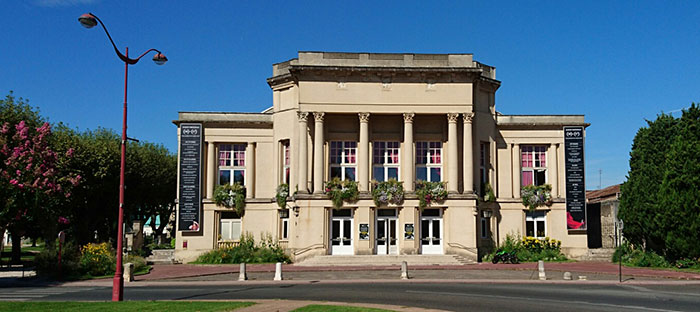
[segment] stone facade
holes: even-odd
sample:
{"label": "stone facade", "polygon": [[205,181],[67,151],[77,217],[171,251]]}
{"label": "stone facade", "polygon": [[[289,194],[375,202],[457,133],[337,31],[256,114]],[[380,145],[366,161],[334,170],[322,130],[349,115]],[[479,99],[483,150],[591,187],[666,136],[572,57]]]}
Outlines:
{"label": "stone facade", "polygon": [[[180,112],[175,124],[200,122],[204,127],[202,223],[199,232],[177,232],[176,258],[188,261],[205,251],[229,244],[245,231],[257,236],[268,233],[279,240],[296,261],[317,255],[336,254],[456,254],[475,260],[491,249],[508,234],[525,235],[530,230],[562,241],[563,251],[573,257],[587,252],[585,233],[569,233],[566,228],[562,126],[587,126],[582,115],[515,116],[500,114],[495,107],[495,94],[501,83],[495,76],[495,68],[474,61],[472,54],[395,54],[300,52],[297,58],[273,65],[273,75],[267,81],[273,93],[273,106],[261,113]],[[247,190],[245,214],[238,216],[212,202],[215,184],[242,179]],[[552,184],[554,203],[537,214],[528,214],[520,201],[520,185],[536,182]],[[360,192],[359,200],[335,211],[323,187],[332,176],[357,180]],[[370,194],[372,180],[384,180],[392,177],[402,180],[406,195],[402,204],[377,208]],[[419,209],[415,189],[416,179],[446,182],[448,197],[424,210]],[[287,182],[295,195],[282,210],[275,202],[276,187]],[[486,183],[492,185],[496,202],[479,201]],[[369,229],[367,236],[360,236],[360,228]],[[406,231],[414,228],[413,237]]]}

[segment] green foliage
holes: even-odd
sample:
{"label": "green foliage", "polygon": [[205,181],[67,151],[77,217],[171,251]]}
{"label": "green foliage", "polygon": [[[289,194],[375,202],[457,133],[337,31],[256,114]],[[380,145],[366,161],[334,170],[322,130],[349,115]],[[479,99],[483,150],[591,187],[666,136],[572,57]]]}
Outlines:
{"label": "green foliage", "polygon": [[483,199],[484,202],[495,202],[496,198],[495,194],[491,185],[489,184],[491,183],[486,182],[484,186],[484,190]]}
{"label": "green foliage", "polygon": [[[693,103],[689,109],[684,110],[680,118],[662,114],[653,121],[647,121],[647,127],[641,128],[635,137],[630,155],[630,168],[627,181],[621,186],[620,217],[624,222],[624,237],[637,249],[663,256],[670,263],[683,258],[692,259],[700,257],[700,107]],[[643,262],[652,262],[648,256]]]}
{"label": "green foliage", "polygon": [[244,211],[245,203],[246,189],[239,183],[237,182],[233,184],[229,184],[221,185],[217,186],[214,192],[214,201],[217,205],[222,206],[228,208],[233,208],[236,213],[242,215]]}
{"label": "green foliage", "polygon": [[268,234],[261,237],[260,243],[256,244],[253,235],[249,233],[244,233],[241,237],[239,244],[236,247],[216,249],[200,255],[194,263],[201,264],[223,264],[246,263],[275,263],[277,262],[290,263],[291,259],[285,254],[283,248]]}
{"label": "green foliage", "polygon": [[114,253],[110,248],[110,246],[106,243],[96,244],[90,243],[81,247],[81,252],[80,265],[83,272],[92,276],[102,276],[114,273],[116,260]]}
{"label": "green foliage", "polygon": [[[532,237],[524,237],[521,239],[517,235],[507,234],[505,239],[499,249],[508,252],[515,252],[519,260],[523,262],[529,262],[542,260],[547,261],[564,261],[568,259],[562,254],[560,249],[561,245],[561,241],[549,238],[539,239]],[[496,250],[484,257],[483,261],[490,261],[498,250]]]}
{"label": "green foliage", "polygon": [[80,249],[72,243],[70,241],[61,247],[61,268],[59,271],[58,260],[58,248],[47,248],[41,251],[35,258],[35,267],[37,275],[57,279],[75,279],[81,275],[81,264],[80,266],[81,254]]}
{"label": "green foliage", "polygon": [[448,193],[446,189],[445,182],[429,182],[420,180],[416,182],[416,188],[415,192],[419,200],[419,208],[422,210],[429,206],[434,202],[440,202],[444,201],[447,197]]}
{"label": "green foliage", "polygon": [[326,182],[324,189],[326,194],[331,200],[334,208],[338,209],[342,208],[344,202],[352,202],[356,201],[359,195],[358,186],[357,181],[345,180],[341,180],[336,177],[330,181]]}
{"label": "green foliage", "polygon": [[278,205],[281,209],[285,209],[286,207],[287,198],[289,197],[289,185],[284,183],[278,186],[276,190],[276,201]]}
{"label": "green foliage", "polygon": [[176,245],[176,239],[174,238],[172,238],[170,242],[170,249],[175,249]]}
{"label": "green foliage", "polygon": [[133,263],[134,267],[133,272],[136,273],[140,273],[145,272],[149,269],[148,268],[147,262],[145,258],[137,255],[130,254],[123,259],[123,263]]}
{"label": "green foliage", "polygon": [[404,196],[403,182],[399,182],[395,179],[392,178],[387,181],[380,182],[374,181],[372,183],[373,188],[372,191],[372,196],[374,201],[377,206],[384,206],[390,204],[399,204],[403,202]]}
{"label": "green foliage", "polygon": [[618,262],[622,255],[622,262],[626,265],[640,267],[648,267],[667,268],[671,267],[670,263],[664,259],[665,258],[652,251],[646,251],[626,242],[617,248],[613,255],[613,262]]}
{"label": "green foliage", "polygon": [[522,187],[521,192],[522,202],[525,207],[528,207],[529,210],[534,211],[538,207],[544,206],[548,206],[552,205],[551,192],[552,188],[550,184],[544,184],[537,186],[533,185],[529,185]]}

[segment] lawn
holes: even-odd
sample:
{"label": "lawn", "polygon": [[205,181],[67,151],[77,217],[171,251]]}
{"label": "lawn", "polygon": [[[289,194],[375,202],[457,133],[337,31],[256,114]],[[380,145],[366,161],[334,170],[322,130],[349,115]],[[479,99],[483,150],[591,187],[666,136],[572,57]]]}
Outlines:
{"label": "lawn", "polygon": [[[29,246],[22,246],[21,251],[21,259],[22,263],[28,266],[33,265],[35,257],[40,252],[44,249],[44,245],[39,245],[35,247]],[[8,264],[11,259],[12,246],[5,246],[1,254],[0,261],[0,265],[4,265]]]}
{"label": "lawn", "polygon": [[325,305],[309,305],[304,307],[293,310],[293,311],[298,312],[329,312],[327,311],[334,312],[377,312],[392,311],[390,310],[379,309],[362,307],[347,306]]}
{"label": "lawn", "polygon": [[97,311],[101,312],[122,311],[132,311],[139,312],[146,311],[150,312],[163,311],[176,311],[180,312],[195,311],[207,312],[212,311],[231,311],[236,309],[253,305],[255,303],[249,302],[207,302],[199,301],[195,302],[189,301],[125,301],[123,302],[3,302],[0,306],[0,312],[21,311]]}

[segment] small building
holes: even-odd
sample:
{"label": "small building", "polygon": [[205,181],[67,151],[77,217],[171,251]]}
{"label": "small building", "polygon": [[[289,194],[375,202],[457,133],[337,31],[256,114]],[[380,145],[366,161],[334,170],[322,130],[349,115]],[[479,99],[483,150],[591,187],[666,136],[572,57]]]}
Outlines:
{"label": "small building", "polygon": [[[198,223],[178,224],[176,258],[187,261],[206,251],[234,244],[245,231],[257,237],[269,234],[283,245],[295,261],[319,255],[418,254],[454,254],[475,260],[490,250],[508,234],[553,238],[562,241],[562,249],[570,258],[587,254],[587,232],[567,229],[563,126],[588,127],[583,115],[504,115],[496,110],[495,95],[501,83],[496,77],[496,68],[474,61],[472,54],[412,54],[300,52],[297,58],[273,65],[272,76],[267,81],[273,93],[272,107],[260,113],[226,112],[181,112],[175,122],[181,140],[181,127],[186,124],[200,125],[203,130],[201,153],[201,197]],[[212,200],[216,184],[239,183],[246,187],[245,212],[241,215],[215,204]],[[335,210],[324,189],[324,183],[335,177],[358,181],[359,199]],[[403,183],[405,198],[401,203],[376,206],[371,194],[372,181],[385,181],[395,179]],[[553,204],[530,211],[522,205],[521,186],[546,184],[552,185]],[[448,194],[446,199],[420,210],[415,181],[444,182]],[[276,188],[283,183],[289,184],[293,196],[283,208],[275,203]],[[488,188],[492,189],[495,201],[482,201]]]}
{"label": "small building", "polygon": [[620,191],[620,184],[616,184],[599,190],[586,191],[588,220],[588,248],[598,248],[611,249],[619,246],[621,234],[618,228],[618,218]]}

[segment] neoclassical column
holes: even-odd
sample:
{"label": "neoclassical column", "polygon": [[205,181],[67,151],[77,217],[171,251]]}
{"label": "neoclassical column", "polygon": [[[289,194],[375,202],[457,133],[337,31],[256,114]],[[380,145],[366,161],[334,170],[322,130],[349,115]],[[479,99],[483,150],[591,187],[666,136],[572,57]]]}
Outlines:
{"label": "neoclassical column", "polygon": [[313,193],[323,193],[324,165],[324,135],[323,124],[324,112],[314,112],[315,127],[313,149]]}
{"label": "neoclassical column", "polygon": [[245,168],[246,172],[245,174],[246,194],[246,198],[255,198],[255,183],[256,179],[255,166],[256,156],[255,158],[256,146],[256,142],[249,142],[246,147],[245,158]]}
{"label": "neoclassical column", "polygon": [[448,162],[447,187],[448,192],[453,193],[458,193],[459,187],[458,156],[457,127],[457,122],[459,115],[458,113],[447,113],[448,125],[448,145],[447,158]]}
{"label": "neoclassical column", "polygon": [[[308,164],[308,149],[307,145],[308,137],[308,125],[307,120],[308,116],[308,112],[299,112],[297,113],[299,124],[299,132],[298,155],[298,171],[297,175],[298,179],[297,184],[300,192],[304,193],[304,192],[308,193],[308,180],[307,176],[308,170],[307,166]],[[290,190],[292,189],[290,185]]]}
{"label": "neoclassical column", "polygon": [[413,119],[415,115],[414,113],[403,113],[404,121],[404,158],[405,162],[406,163],[402,164],[403,170],[403,184],[405,190],[410,192],[414,190],[414,184],[415,180],[414,175],[414,169],[415,165],[414,161],[413,140]]}
{"label": "neoclassical column", "polygon": [[473,193],[474,181],[474,172],[473,149],[472,124],[474,113],[465,113],[463,117],[463,165],[464,193]]}
{"label": "neoclassical column", "polygon": [[513,194],[513,198],[521,198],[521,170],[520,149],[519,144],[515,143],[512,149],[512,174]]}
{"label": "neoclassical column", "polygon": [[552,187],[551,193],[555,199],[558,197],[558,167],[557,154],[558,144],[551,144],[547,152],[547,167],[550,174],[549,179],[549,183]]}
{"label": "neoclassical column", "polygon": [[214,198],[213,197],[214,188],[217,183],[216,169],[218,164],[216,162],[217,157],[216,156],[215,143],[209,140],[207,151],[207,162],[206,166],[207,170],[206,193],[206,198],[210,199]]}
{"label": "neoclassical column", "polygon": [[358,164],[359,191],[364,192],[369,191],[369,132],[368,125],[370,113],[359,113],[360,128],[358,152],[359,159]]}

